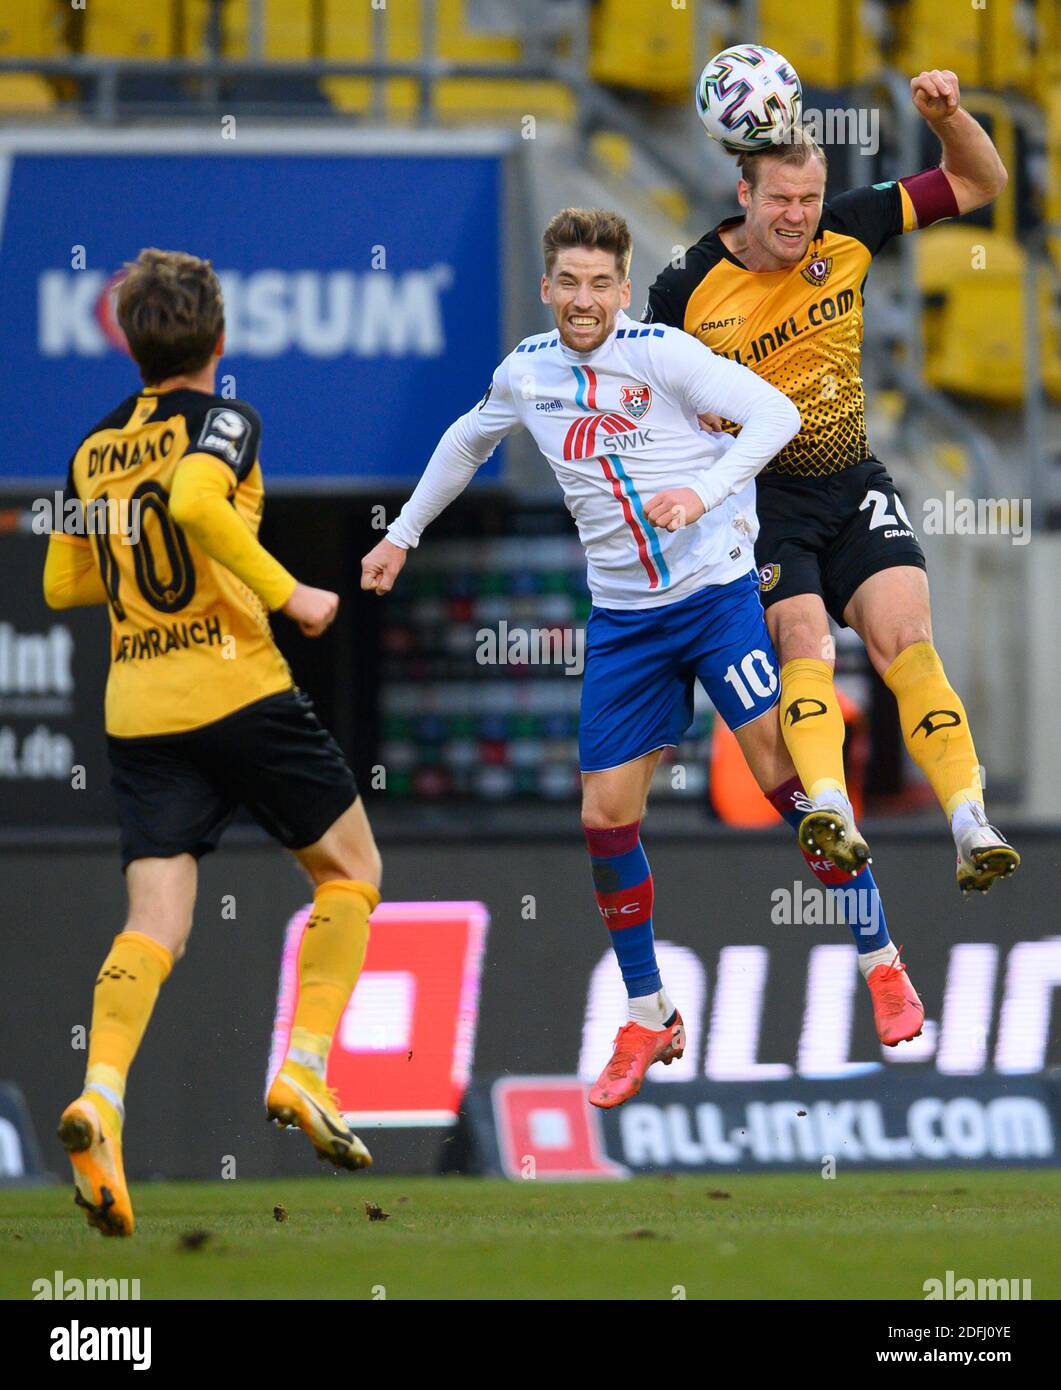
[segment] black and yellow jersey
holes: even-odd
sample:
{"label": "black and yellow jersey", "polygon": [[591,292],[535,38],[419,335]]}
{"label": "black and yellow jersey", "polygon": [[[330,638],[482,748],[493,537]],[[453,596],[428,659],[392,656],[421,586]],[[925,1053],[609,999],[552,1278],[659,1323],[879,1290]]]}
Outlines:
{"label": "black and yellow jersey", "polygon": [[225,474],[229,504],[256,538],[265,500],[258,452],[261,428],[257,412],[244,402],[189,389],[160,392],[147,388],[126,400],[86,434],[70,461],[66,496],[83,504],[86,535],[53,534],[53,542],[91,548],[111,612],[111,663],[106,694],[107,734],[131,738],[188,731],[293,685],[290,669],[273,641],[266,606],[233,572],[211,557],[171,516],[168,504],[176,470],[183,460],[202,457]]}
{"label": "black and yellow jersey", "polygon": [[872,258],[893,236],[916,229],[918,221],[911,195],[901,183],[892,182],[849,191],[824,204],[819,225],[803,259],[793,266],[769,272],[751,272],[725,247],[719,231],[740,224],[742,218],[727,219],[688,250],[683,265],[666,267],[651,287],[643,320],[684,328],[717,353],[747,366],[788,396],[801,412],[801,431],[763,471],[807,478],[834,474],[869,458],[865,421],[865,401],[860,365],[863,330],[863,289]]}

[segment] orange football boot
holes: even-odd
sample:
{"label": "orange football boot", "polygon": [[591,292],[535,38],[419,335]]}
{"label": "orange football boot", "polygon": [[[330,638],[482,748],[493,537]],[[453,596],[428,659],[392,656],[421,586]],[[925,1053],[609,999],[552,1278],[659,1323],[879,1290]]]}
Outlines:
{"label": "orange football boot", "polygon": [[683,1056],[686,1039],[683,1022],[680,1014],[676,1010],[674,1023],[657,1032],[631,1021],[619,1029],[613,1044],[613,1055],[589,1093],[589,1103],[600,1108],[611,1108],[619,1105],[638,1094],[648,1067],[659,1060],[666,1066]]}
{"label": "orange football boot", "polygon": [[866,981],[872,998],[875,1024],[881,1044],[892,1047],[921,1035],[924,1018],[924,1008],[908,977],[905,966],[897,953],[891,964],[879,964],[869,974]]}
{"label": "orange football boot", "polygon": [[107,1113],[109,1107],[98,1105],[84,1093],[66,1108],[61,1116],[58,1134],[73,1167],[76,1192],[75,1203],[85,1209],[88,1223],[105,1236],[131,1236],[135,1225],[132,1207],[123,1169],[121,1131]]}

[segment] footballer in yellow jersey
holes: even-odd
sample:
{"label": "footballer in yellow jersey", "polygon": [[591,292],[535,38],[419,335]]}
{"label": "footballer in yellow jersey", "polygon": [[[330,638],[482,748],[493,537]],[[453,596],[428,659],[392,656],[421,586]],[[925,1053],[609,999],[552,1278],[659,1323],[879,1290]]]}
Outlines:
{"label": "footballer in yellow jersey", "polygon": [[942,165],[907,178],[852,190],[825,201],[826,160],[821,148],[806,136],[740,158],[737,194],[744,215],[724,221],[689,250],[682,264],[664,269],[650,290],[644,320],[680,326],[716,351],[746,365],[788,395],[801,412],[802,429],[757,478],[757,559],[769,630],[782,665],[781,728],[810,806],[800,825],[801,844],[854,873],[869,857],[847,799],[842,757],[844,727],[834,688],[829,618],[854,628],[864,640],[873,665],[896,696],[907,751],[927,776],[949,820],[957,849],[957,878],[960,889],[985,891],[1017,868],[1020,858],[986,817],[980,767],[961,700],[949,684],[933,642],[924,554],[893,480],[868,447],[860,366],[864,287],[872,259],[891,238],[983,206],[994,199],[1006,184],[1007,174],[988,135],[962,107],[956,74],[932,69],[911,80],[911,101],[942,144]]}
{"label": "footballer in yellow jersey", "polygon": [[296,857],[314,884],[314,906],[299,959],[299,998],[289,1051],[268,1092],[266,1118],[305,1131],[319,1156],[348,1169],[366,1167],[372,1158],[340,1113],[324,1079],[331,1039],[364,962],[371,912],[379,901],[380,859],[354,779],[340,749],[293,678],[271,635],[268,611],[281,610],[309,636],[321,636],[335,617],[338,595],[299,584],[260,544],[257,535],[263,507],[259,416],[249,404],[215,394],[216,369],[225,336],[221,288],[209,263],[183,253],[148,249],[129,266],[117,294],[117,316],[145,385],[86,433],[70,462],[63,515],[76,521],[50,537],[43,581],[52,607],[107,603],[111,627],[106,726],[128,894],[128,914],[96,978],[85,1087],[60,1118],[59,1133],[72,1163],[77,1202],[103,1235],[131,1236],[135,1223],[121,1156],[126,1078],[165,979],[185,949],[196,895],[198,858],[214,848],[240,805]]}

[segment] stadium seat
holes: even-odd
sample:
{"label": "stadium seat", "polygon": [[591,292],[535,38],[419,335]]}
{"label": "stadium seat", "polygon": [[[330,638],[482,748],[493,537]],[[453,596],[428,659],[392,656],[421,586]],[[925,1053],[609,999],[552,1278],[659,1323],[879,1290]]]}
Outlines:
{"label": "stadium seat", "polygon": [[[564,85],[555,82],[466,78],[444,79],[436,85],[435,114],[443,122],[519,117],[531,112],[539,119],[570,120],[574,104]],[[466,0],[438,0],[434,17],[435,53],[442,59],[471,65],[517,63],[521,46],[513,36],[478,34],[469,28]],[[353,13],[345,0],[324,0],[324,53],[331,60],[367,61],[372,56],[374,12],[366,6]],[[423,50],[420,0],[390,0],[382,14],[385,59],[397,62],[419,58]],[[368,113],[372,106],[372,83],[366,78],[331,78],[321,85],[338,110]],[[420,84],[413,79],[397,78],[387,81],[384,110],[388,120],[414,119],[420,107]]]}
{"label": "stadium seat", "polygon": [[806,11],[789,0],[759,0],[759,30],[763,42],[781,53],[793,64],[805,86],[835,89],[872,77],[882,65],[878,38],[866,22],[868,7],[856,0],[819,0],[815,6],[813,24],[808,24]]}
{"label": "stadium seat", "polygon": [[1027,9],[1021,0],[992,0],[982,12],[981,52],[982,56],[980,81],[994,89],[1026,89],[1032,77],[1033,59],[1032,25],[1026,22]]}
{"label": "stadium seat", "polygon": [[65,7],[56,6],[55,0],[19,0],[4,6],[0,14],[0,58],[45,57],[60,54],[63,48],[62,35]]}
{"label": "stadium seat", "polygon": [[172,55],[176,47],[176,12],[173,4],[165,0],[155,0],[149,5],[130,5],[124,0],[92,0],[85,6],[82,45],[84,53],[92,56],[146,59],[162,59]]}
{"label": "stadium seat", "polygon": [[668,4],[646,5],[643,0],[601,0],[594,8],[592,19],[590,74],[593,80],[604,84],[638,89],[673,101],[686,101],[695,76],[696,44],[693,4],[677,9]]}
{"label": "stadium seat", "polygon": [[34,73],[0,75],[0,111],[7,115],[25,114],[38,114],[49,110],[56,105],[56,95],[51,85],[44,77]]}
{"label": "stadium seat", "polygon": [[[20,0],[19,4],[6,6],[0,14],[0,58],[30,58],[54,56],[63,53],[63,33],[64,11],[52,0]],[[18,73],[0,76],[0,111],[10,115],[40,113],[48,110],[56,104],[56,95],[52,83],[37,73]]]}
{"label": "stadium seat", "polygon": [[926,304],[922,318],[926,378],[933,387],[1003,405],[1017,405],[1023,398],[1024,325],[1023,320],[1023,279],[1027,257],[1018,242],[983,228],[937,227],[917,237],[918,284]]}
{"label": "stadium seat", "polygon": [[983,13],[970,3],[943,6],[936,0],[909,0],[896,11],[897,65],[901,71],[915,74],[926,67],[954,70],[965,85],[976,85],[983,81],[981,70],[981,33]]}

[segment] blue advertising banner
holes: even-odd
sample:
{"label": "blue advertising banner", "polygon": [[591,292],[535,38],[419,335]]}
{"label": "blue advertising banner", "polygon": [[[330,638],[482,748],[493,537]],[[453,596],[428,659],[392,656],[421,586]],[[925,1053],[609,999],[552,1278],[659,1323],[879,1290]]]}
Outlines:
{"label": "blue advertising banner", "polygon": [[[60,478],[81,435],[140,384],[113,313],[115,273],[145,245],[184,250],[211,259],[222,281],[226,306],[226,351],[218,372],[219,392],[251,401],[264,417],[262,457],[267,479],[290,486],[314,480],[350,487],[376,480],[406,481],[418,476],[444,428],[481,398],[501,355],[501,156],[494,154],[327,153],[147,153],[131,150],[118,153],[14,153],[9,162],[6,201],[0,184],[0,483]],[[497,455],[483,468],[483,476],[497,476]]]}

